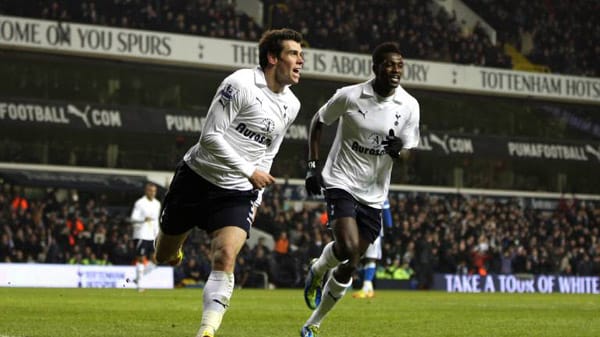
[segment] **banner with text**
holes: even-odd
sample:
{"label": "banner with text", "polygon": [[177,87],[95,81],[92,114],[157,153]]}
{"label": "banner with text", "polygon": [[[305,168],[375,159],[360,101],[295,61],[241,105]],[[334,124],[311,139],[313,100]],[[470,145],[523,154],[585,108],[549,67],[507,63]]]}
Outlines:
{"label": "banner with text", "polygon": [[[0,48],[22,48],[36,51],[66,53],[76,55],[123,59],[137,61],[222,69],[233,69],[256,66],[258,62],[258,52],[257,43],[197,36],[138,30],[5,16],[0,15]],[[403,82],[406,86],[434,90],[457,91],[469,93],[535,98],[600,104],[600,78],[593,78],[515,71],[484,67],[407,59],[404,66]],[[303,74],[315,78],[353,82],[362,81],[372,76],[370,55],[349,53],[309,48],[305,50],[305,63]]]}
{"label": "banner with text", "polygon": [[485,276],[473,275],[435,274],[433,288],[437,290],[441,290],[449,292],[468,293],[494,292],[507,293],[562,293],[585,294],[600,294],[600,277],[594,276],[572,276],[550,275],[530,275],[526,276],[510,275],[489,275]]}
{"label": "banner with text", "polygon": [[[24,100],[4,99],[0,98],[0,122],[4,125],[50,127],[61,127],[108,132],[120,131],[125,132],[137,132],[180,135],[199,136],[205,121],[206,111],[201,113],[185,111],[171,111],[156,109],[98,104],[84,104],[80,103],[33,100]],[[301,124],[294,124],[287,130],[286,139],[304,141],[308,139],[307,125]]]}
{"label": "banner with text", "polygon": [[[134,281],[136,274],[135,266],[108,266],[86,265],[48,264],[24,263],[0,263],[0,287],[38,287],[61,288],[138,288]],[[153,269],[146,274],[142,280],[141,287],[149,289],[153,288],[160,289],[169,289],[174,287],[173,268],[160,266]]]}
{"label": "banner with text", "polygon": [[[50,126],[92,130],[106,132],[141,132],[148,133],[199,136],[205,121],[206,111],[201,113],[110,105],[64,102],[4,99],[0,98],[0,122],[4,125],[46,127]],[[462,156],[478,158],[509,158],[531,160],[551,160],[600,165],[600,143],[596,141],[580,142],[535,140],[438,132],[423,132],[417,150],[425,155],[430,154],[437,156]],[[308,140],[308,124],[297,122],[291,126],[286,135],[286,139],[304,142]],[[333,137],[328,137],[324,142],[331,142]]]}
{"label": "banner with text", "polygon": [[554,141],[523,139],[518,138],[460,134],[437,132],[428,132],[422,134],[417,150],[423,153],[428,153],[440,156],[467,156],[480,158],[484,157],[491,158],[508,158],[534,160],[552,160],[570,162],[588,163],[596,165],[600,165],[600,144],[596,141],[581,142],[565,141]]}

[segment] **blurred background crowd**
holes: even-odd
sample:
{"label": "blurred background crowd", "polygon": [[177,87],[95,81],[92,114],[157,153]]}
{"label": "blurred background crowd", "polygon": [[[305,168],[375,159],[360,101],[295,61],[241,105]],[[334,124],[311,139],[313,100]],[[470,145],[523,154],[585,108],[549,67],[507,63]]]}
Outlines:
{"label": "blurred background crowd", "polygon": [[[486,274],[554,274],[587,276],[600,274],[600,203],[564,197],[553,210],[540,210],[525,206],[518,198],[497,198],[467,195],[437,195],[425,193],[390,194],[393,226],[385,228],[383,255],[380,265],[380,275],[391,274],[400,269],[421,288],[429,288],[433,273]],[[131,237],[132,228],[128,220],[129,211],[125,205],[120,209],[107,206],[102,193],[88,193],[82,198],[76,190],[59,193],[51,188],[44,196],[29,198],[24,196],[22,188],[5,184],[0,191],[0,262],[17,262],[130,265],[134,261],[135,251]],[[282,192],[284,185],[276,185],[267,191],[254,225],[265,234],[251,246],[245,246],[237,261],[236,278],[242,287],[264,286],[264,275],[276,287],[296,287],[302,285],[307,261],[319,255],[322,247],[332,239],[326,225],[327,221],[323,205],[317,202],[307,203],[301,207],[290,205]],[[176,280],[179,284],[202,283],[210,272],[209,240],[205,232],[197,230],[186,243],[184,264],[176,269]]]}

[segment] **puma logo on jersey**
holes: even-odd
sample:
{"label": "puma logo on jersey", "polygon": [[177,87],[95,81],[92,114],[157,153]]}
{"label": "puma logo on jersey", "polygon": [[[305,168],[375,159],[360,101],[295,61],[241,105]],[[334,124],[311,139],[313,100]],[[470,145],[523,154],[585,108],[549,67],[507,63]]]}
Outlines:
{"label": "puma logo on jersey", "polygon": [[264,135],[254,131],[250,130],[245,123],[241,123],[234,129],[237,131],[245,137],[253,141],[257,142],[261,144],[265,144],[266,146],[270,146],[272,143],[272,139],[267,137]]}

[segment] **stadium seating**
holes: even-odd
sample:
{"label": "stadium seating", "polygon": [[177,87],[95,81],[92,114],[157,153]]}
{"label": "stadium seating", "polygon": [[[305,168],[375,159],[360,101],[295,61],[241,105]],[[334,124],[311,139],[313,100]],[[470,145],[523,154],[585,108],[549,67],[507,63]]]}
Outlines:
{"label": "stadium seating", "polygon": [[[309,45],[315,48],[340,50],[352,52],[369,53],[375,46],[384,41],[395,40],[399,42],[405,57],[418,59],[507,68],[511,67],[510,60],[500,46],[493,45],[485,32],[477,27],[465,30],[455,17],[450,15],[443,9],[432,6],[432,1],[381,1],[376,3],[362,0],[350,1],[276,1],[271,3],[283,3],[287,5],[275,7],[277,13],[271,14],[273,27],[290,27],[302,32]],[[306,20],[312,16],[315,20]]]}
{"label": "stadium seating", "polygon": [[515,46],[533,62],[548,66],[552,72],[594,77],[600,76],[600,71],[595,64],[600,56],[600,51],[597,47],[600,43],[600,28],[596,23],[596,14],[600,9],[598,2],[590,1],[574,1],[538,0],[523,2],[518,2],[507,0],[494,1],[478,0],[463,0],[498,31],[502,40]]}
{"label": "stadium seating", "polygon": [[[478,26],[466,27],[451,14],[435,6],[433,1],[414,1],[376,2],[361,0],[337,1],[290,1],[264,0],[264,22],[257,23],[245,13],[235,9],[231,3],[223,1],[178,1],[168,0],[132,2],[106,1],[99,2],[93,1],[74,2],[68,1],[32,1],[26,6],[19,2],[0,0],[0,14],[170,32],[242,40],[257,41],[265,27],[278,28],[284,26],[296,29],[303,33],[308,45],[315,48],[367,53],[376,45],[385,40],[399,40],[407,58],[506,68],[512,68],[511,59],[504,49],[505,42],[515,46],[532,61],[549,67],[552,72],[588,76],[600,76],[595,60],[599,58],[598,44],[599,29],[592,17],[598,10],[598,4],[592,1],[567,2],[539,0],[517,3],[515,8],[513,1],[465,0],[467,4],[488,22],[498,33],[498,42],[493,44],[487,34]],[[306,20],[310,16],[315,20]]]}

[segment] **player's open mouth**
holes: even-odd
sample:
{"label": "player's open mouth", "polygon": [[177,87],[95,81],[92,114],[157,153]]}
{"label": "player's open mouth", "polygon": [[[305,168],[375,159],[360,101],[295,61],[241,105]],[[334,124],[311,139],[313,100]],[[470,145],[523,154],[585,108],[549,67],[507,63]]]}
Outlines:
{"label": "player's open mouth", "polygon": [[393,75],[391,76],[390,77],[390,82],[392,82],[394,84],[399,84],[400,80],[400,76],[398,75]]}
{"label": "player's open mouth", "polygon": [[293,71],[293,73],[298,75],[300,78],[301,68],[294,68]]}

